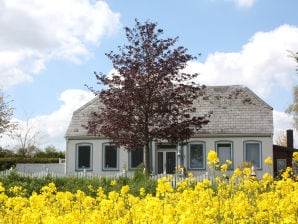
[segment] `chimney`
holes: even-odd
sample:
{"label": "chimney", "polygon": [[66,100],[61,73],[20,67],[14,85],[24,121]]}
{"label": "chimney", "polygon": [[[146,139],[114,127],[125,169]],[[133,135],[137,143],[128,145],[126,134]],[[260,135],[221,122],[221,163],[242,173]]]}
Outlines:
{"label": "chimney", "polygon": [[287,148],[291,150],[293,149],[293,130],[289,129],[288,131],[287,129]]}

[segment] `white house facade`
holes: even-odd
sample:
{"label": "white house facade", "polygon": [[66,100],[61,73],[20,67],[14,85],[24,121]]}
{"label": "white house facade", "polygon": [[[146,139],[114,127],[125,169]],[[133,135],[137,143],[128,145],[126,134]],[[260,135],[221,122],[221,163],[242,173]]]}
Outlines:
{"label": "white house facade", "polygon": [[[218,154],[221,163],[225,163],[226,160],[231,160],[230,173],[236,168],[243,166],[244,162],[248,162],[254,166],[258,176],[262,176],[266,172],[272,173],[272,167],[264,163],[264,159],[270,156],[272,159],[273,135],[273,109],[259,97],[246,87],[240,86],[208,86],[206,89],[206,94],[193,104],[197,108],[193,115],[201,115],[212,111],[210,122],[201,129],[189,140],[187,144],[182,146],[166,142],[162,143],[151,142],[149,155],[150,159],[150,168],[152,174],[166,173],[174,174],[178,165],[185,167],[186,172],[191,172],[195,175],[199,175],[206,174],[209,170],[207,162],[207,155],[210,150],[215,150]],[[97,97],[74,112],[73,116],[65,136],[66,140],[66,171],[69,175],[84,171],[103,176],[107,176],[122,172],[134,172],[138,165],[144,162],[143,152],[142,148],[136,150],[128,151],[110,144],[108,139],[103,137],[89,135],[83,125],[86,125],[92,111],[98,111],[102,106]]]}

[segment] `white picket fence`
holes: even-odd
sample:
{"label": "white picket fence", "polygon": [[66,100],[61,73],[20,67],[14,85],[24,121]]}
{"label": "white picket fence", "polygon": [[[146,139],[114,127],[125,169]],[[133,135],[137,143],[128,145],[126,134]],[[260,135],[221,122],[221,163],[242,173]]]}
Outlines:
{"label": "white picket fence", "polygon": [[13,172],[20,176],[31,177],[44,178],[48,176],[57,177],[62,177],[66,175],[62,173],[57,173],[45,170],[37,172],[24,172],[11,169],[9,170],[0,171],[0,175],[8,175],[12,172]]}
{"label": "white picket fence", "polygon": [[[177,187],[177,183],[180,182],[184,181],[186,177],[180,176],[182,175],[170,174],[159,174],[155,175],[152,175],[151,178],[155,180],[157,180],[166,176],[171,183],[173,187]],[[201,182],[205,179],[207,179],[211,180],[207,173],[198,176],[194,176],[193,175],[192,180],[194,183]]]}

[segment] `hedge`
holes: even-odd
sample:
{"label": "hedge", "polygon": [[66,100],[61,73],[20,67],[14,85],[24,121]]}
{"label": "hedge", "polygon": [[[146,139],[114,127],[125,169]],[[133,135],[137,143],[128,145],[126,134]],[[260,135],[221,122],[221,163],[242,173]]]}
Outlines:
{"label": "hedge", "polygon": [[59,158],[38,158],[34,157],[30,158],[18,157],[2,157],[4,158],[0,158],[0,170],[6,170],[11,168],[12,167],[16,166],[17,163],[59,163]]}

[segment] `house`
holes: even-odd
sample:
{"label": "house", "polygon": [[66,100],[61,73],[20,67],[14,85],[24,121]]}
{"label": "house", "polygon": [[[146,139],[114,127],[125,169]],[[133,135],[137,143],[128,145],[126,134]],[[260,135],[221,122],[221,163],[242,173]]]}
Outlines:
{"label": "house", "polygon": [[298,152],[298,149],[296,149],[294,148],[293,137],[293,130],[287,130],[286,134],[287,142],[287,146],[273,145],[273,170],[274,176],[278,176],[280,174],[284,171],[285,171],[287,167],[293,167],[292,160],[293,156],[293,152]]}
{"label": "house", "polygon": [[[187,145],[181,146],[166,142],[161,143],[151,142],[150,147],[150,161],[151,173],[155,174],[164,173],[175,173],[175,170],[178,165],[185,167],[186,172],[191,172],[195,175],[202,175],[209,171],[207,161],[207,155],[210,150],[216,150],[222,163],[230,159],[233,163],[230,167],[231,171],[238,167],[242,167],[245,161],[255,168],[257,175],[261,177],[264,172],[272,172],[273,169],[263,162],[269,155],[272,159],[273,131],[273,109],[247,87],[236,85],[231,86],[210,86],[206,87],[206,94],[194,103],[196,110],[195,115],[201,115],[212,111],[210,122],[201,129],[189,140]],[[86,125],[91,111],[98,111],[103,107],[97,97],[75,111],[73,115],[65,136],[67,144],[66,157],[66,172],[69,174],[84,171],[104,176],[115,174],[123,171],[132,172],[136,169],[139,164],[143,162],[143,149],[132,151],[127,151],[110,144],[108,139],[102,136],[95,136],[89,135],[83,125]]]}

